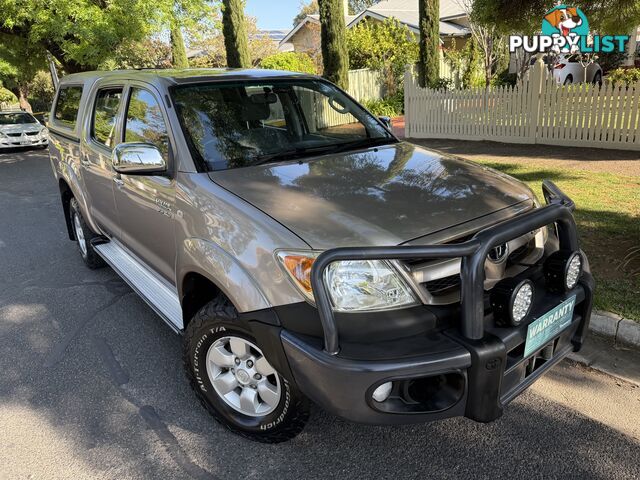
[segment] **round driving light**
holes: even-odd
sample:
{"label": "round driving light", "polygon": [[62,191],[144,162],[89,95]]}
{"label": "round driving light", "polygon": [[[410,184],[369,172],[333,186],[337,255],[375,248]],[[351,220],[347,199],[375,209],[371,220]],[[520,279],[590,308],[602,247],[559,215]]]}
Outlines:
{"label": "round driving light", "polygon": [[583,271],[583,259],[580,252],[572,251],[560,250],[549,256],[544,265],[544,271],[547,289],[552,292],[563,293],[575,288]]}
{"label": "round driving light", "polygon": [[373,399],[377,402],[384,402],[389,396],[391,392],[392,388],[392,382],[386,382],[381,385],[375,389],[372,395]]}
{"label": "round driving light", "polygon": [[501,326],[508,326],[506,325],[518,326],[526,319],[530,312],[533,304],[534,296],[534,286],[531,280],[526,279],[520,280],[513,278],[507,278],[497,284],[491,292],[491,304],[496,323]]}
{"label": "round driving light", "polygon": [[582,272],[582,260],[581,255],[577,253],[569,260],[565,280],[565,285],[568,290],[573,289],[577,284],[580,276]]}
{"label": "round driving light", "polygon": [[529,281],[524,281],[517,289],[514,293],[511,311],[511,316],[513,324],[516,325],[520,324],[526,317],[529,313],[531,309],[533,298],[533,284]]}

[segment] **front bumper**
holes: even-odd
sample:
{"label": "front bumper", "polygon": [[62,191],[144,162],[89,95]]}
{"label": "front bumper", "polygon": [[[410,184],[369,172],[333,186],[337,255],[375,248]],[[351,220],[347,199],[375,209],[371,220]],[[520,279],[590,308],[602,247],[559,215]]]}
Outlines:
{"label": "front bumper", "polygon": [[0,149],[12,149],[24,147],[29,147],[48,146],[48,137],[45,135],[33,135],[35,136],[11,137],[4,137],[0,138]]}
{"label": "front bumper", "polygon": [[[577,287],[566,295],[548,295],[538,302],[530,317],[537,318],[575,293],[577,299],[571,324],[537,351],[525,357],[524,350],[528,324],[517,327],[494,327],[491,313],[483,319],[487,329],[480,340],[469,340],[455,327],[414,337],[367,345],[343,343],[339,355],[331,355],[324,350],[321,341],[281,329],[280,336],[293,379],[305,394],[324,409],[340,417],[361,423],[384,424],[420,423],[458,416],[465,416],[478,422],[489,422],[500,417],[505,406],[549,369],[573,351],[579,350],[583,342],[591,311],[594,281],[590,274],[585,273]],[[389,399],[380,404],[372,399],[373,390],[385,382],[394,382],[394,389]]]}
{"label": "front bumper", "polygon": [[[499,327],[494,320],[484,287],[484,264],[490,250],[497,245],[555,223],[560,249],[574,251],[579,250],[575,223],[571,213],[575,205],[553,183],[545,182],[543,188],[548,205],[480,232],[471,240],[460,244],[417,247],[401,247],[346,248],[327,251],[318,257],[313,267],[312,282],[323,332],[323,339],[279,329],[282,350],[290,377],[307,396],[331,413],[356,422],[379,424],[415,423],[462,415],[480,422],[493,421],[501,416],[504,406],[572,351],[579,350],[584,340],[591,314],[594,283],[589,271],[584,272],[579,283],[570,293],[560,294],[547,291],[541,265],[532,267],[522,274],[534,282],[537,299],[527,322],[517,327]],[[339,338],[338,327],[323,280],[324,271],[332,262],[353,259],[453,258],[462,257],[462,300],[459,307],[459,323],[410,337],[366,343],[356,343]],[[571,323],[537,350],[525,356],[525,346],[528,324],[575,294],[576,302]],[[376,388],[386,382],[393,382],[393,389],[387,401],[377,402],[371,397]]]}

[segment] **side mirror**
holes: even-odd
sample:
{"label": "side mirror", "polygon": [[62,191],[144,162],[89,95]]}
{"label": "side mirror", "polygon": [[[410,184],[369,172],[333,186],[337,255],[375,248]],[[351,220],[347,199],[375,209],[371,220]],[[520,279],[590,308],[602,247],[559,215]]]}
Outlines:
{"label": "side mirror", "polygon": [[129,175],[150,175],[161,174],[166,172],[167,165],[158,148],[152,145],[145,143],[124,143],[114,147],[112,158],[113,167],[116,172]]}
{"label": "side mirror", "polygon": [[381,116],[377,118],[390,130],[392,129],[392,122],[391,117],[385,116]]}

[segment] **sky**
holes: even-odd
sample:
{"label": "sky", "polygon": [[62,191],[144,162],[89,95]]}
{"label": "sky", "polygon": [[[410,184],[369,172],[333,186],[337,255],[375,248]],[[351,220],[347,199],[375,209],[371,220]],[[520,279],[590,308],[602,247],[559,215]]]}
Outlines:
{"label": "sky", "polygon": [[257,24],[259,29],[288,29],[292,28],[292,22],[300,8],[301,0],[247,0],[246,5],[246,14],[257,18]]}

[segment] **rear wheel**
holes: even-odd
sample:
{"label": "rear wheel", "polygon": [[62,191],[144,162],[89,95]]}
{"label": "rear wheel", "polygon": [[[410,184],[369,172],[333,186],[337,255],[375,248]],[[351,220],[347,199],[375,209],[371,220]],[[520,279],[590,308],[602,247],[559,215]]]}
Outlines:
{"label": "rear wheel", "polygon": [[602,74],[599,70],[595,75],[593,81],[593,83],[598,85],[602,85]]}
{"label": "rear wheel", "polygon": [[82,257],[86,265],[91,269],[97,269],[106,266],[104,262],[91,245],[91,240],[97,236],[87,225],[83,217],[76,199],[72,198],[70,202],[70,217],[75,239]]}
{"label": "rear wheel", "polygon": [[200,310],[188,325],[184,339],[183,358],[187,376],[200,402],[216,420],[229,429],[249,439],[265,443],[277,443],[289,440],[301,432],[309,416],[308,402],[295,386],[279,374],[268,361],[249,330],[240,325],[235,310],[226,299],[220,298],[211,302]]}
{"label": "rear wheel", "polygon": [[573,78],[571,74],[569,74],[565,79],[563,85],[568,85],[573,83]]}

